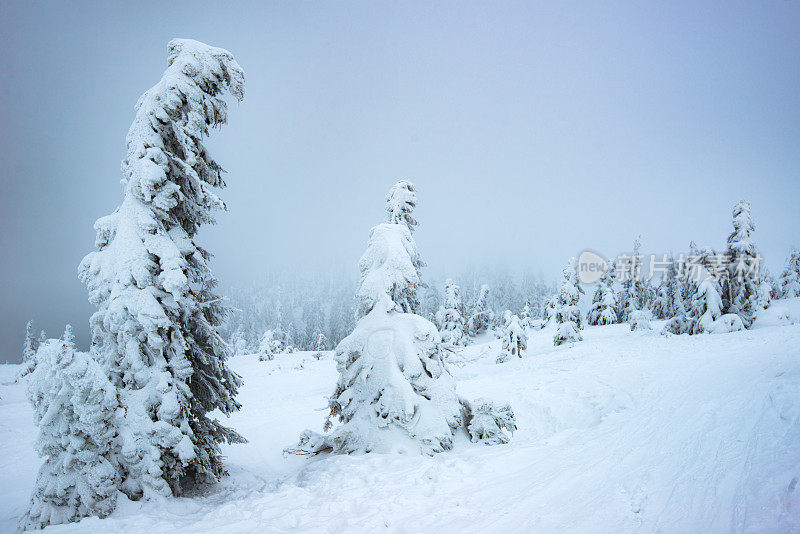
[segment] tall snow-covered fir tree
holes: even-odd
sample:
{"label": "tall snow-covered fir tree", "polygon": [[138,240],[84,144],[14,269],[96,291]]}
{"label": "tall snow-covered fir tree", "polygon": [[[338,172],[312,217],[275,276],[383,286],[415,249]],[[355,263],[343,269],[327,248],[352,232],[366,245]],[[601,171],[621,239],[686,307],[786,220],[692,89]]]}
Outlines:
{"label": "tall snow-covered fir tree", "polygon": [[504,326],[502,333],[502,344],[501,351],[497,359],[497,363],[503,363],[508,361],[513,358],[522,358],[522,353],[527,347],[527,334],[518,316],[512,314]]}
{"label": "tall snow-covered fir tree", "polygon": [[728,275],[723,288],[725,313],[737,314],[745,327],[749,328],[755,318],[759,305],[759,289],[761,281],[757,267],[757,251],[752,239],[752,234],[755,229],[750,210],[750,203],[746,201],[740,201],[733,207],[733,230],[727,241],[727,255],[730,262]]}
{"label": "tall snow-covered fir tree", "polygon": [[329,402],[330,414],[325,429],[330,430],[335,419],[340,424],[326,436],[306,430],[301,436],[298,446],[307,453],[328,451],[342,453],[396,450],[419,451],[428,454],[451,449],[454,435],[460,429],[465,430],[473,441],[489,444],[505,443],[516,427],[511,407],[482,400],[472,403],[456,396],[454,380],[443,361],[440,335],[434,324],[417,314],[419,304],[416,295],[421,285],[419,269],[422,265],[410,229],[417,224],[411,215],[416,204],[414,189],[410,183],[401,181],[393,187],[387,199],[388,222],[376,226],[371,231],[367,250],[360,260],[361,284],[357,291],[358,319],[354,331],[337,345],[336,357],[339,380]]}
{"label": "tall snow-covered fir tree", "polygon": [[531,328],[531,323],[532,317],[530,303],[526,301],[520,313],[519,317],[520,325],[525,329]]}
{"label": "tall snow-covered fir tree", "polygon": [[793,249],[790,253],[784,270],[779,281],[780,283],[781,297],[786,298],[791,298],[800,297],[800,249]]}
{"label": "tall snow-covered fir tree", "polygon": [[260,361],[267,361],[274,360],[276,351],[279,348],[280,342],[275,339],[274,331],[268,329],[263,335],[258,348],[259,358]]}
{"label": "tall snow-covered fir tree", "polygon": [[556,305],[555,318],[558,325],[554,338],[554,343],[557,347],[563,343],[581,341],[582,337],[580,333],[582,326],[581,312],[578,306],[580,296],[583,292],[577,278],[576,263],[574,258],[570,258],[567,266],[563,272],[563,280]]}
{"label": "tall snow-covered fir tree", "polygon": [[356,295],[357,305],[357,318],[362,318],[370,312],[385,293],[398,310],[407,313],[417,313],[419,306],[418,292],[424,285],[421,280],[420,270],[424,265],[417,251],[411,232],[418,224],[411,214],[416,206],[417,200],[413,184],[402,179],[394,185],[387,196],[386,203],[387,221],[372,228],[367,250],[361,258],[359,264],[361,275],[360,285]]}
{"label": "tall snow-covered fir tree", "polygon": [[36,353],[40,342],[34,337],[33,328],[33,322],[29,321],[26,325],[25,339],[23,345],[22,362],[16,376],[16,381],[29,374],[35,369],[36,363]]}
{"label": "tall snow-covered fir tree", "polygon": [[[681,256],[677,259],[674,258],[668,269],[666,284],[668,289],[668,309],[670,318],[664,326],[663,333],[682,334],[692,333],[692,320],[689,316],[691,300],[697,289],[697,283],[694,274],[689,272],[687,259]],[[698,257],[699,253],[692,241],[689,248],[693,256]]]}
{"label": "tall snow-covered fir tree", "polygon": [[773,289],[775,285],[775,281],[771,274],[765,269],[761,272],[761,281],[758,287],[758,297],[757,301],[759,309],[762,310],[767,309],[771,305]]}
{"label": "tall snow-covered fir tree", "polygon": [[73,329],[71,325],[67,324],[65,327],[65,331],[62,335],[62,340],[68,344],[74,347],[75,343],[75,338]]}
{"label": "tall snow-covered fir tree", "polygon": [[492,312],[489,307],[489,285],[483,284],[480,289],[477,297],[472,307],[471,313],[467,325],[469,335],[476,336],[486,331],[492,319]]}
{"label": "tall snow-covered fir tree", "polygon": [[244,89],[244,73],[230,52],[191,40],[175,39],[168,44],[168,65],[161,80],[142,95],[136,106],[136,114],[127,136],[127,153],[122,165],[125,198],[113,213],[96,221],[96,250],[85,257],[79,268],[80,279],[89,287],[89,300],[99,308],[91,318],[93,355],[107,370],[125,411],[120,430],[122,490],[131,498],[178,494],[197,484],[216,481],[225,474],[219,442],[243,442],[243,438],[207,415],[215,409],[227,415],[241,407],[234,399],[241,379],[225,365],[230,350],[216,330],[227,310],[213,290],[217,283],[208,265],[211,255],[194,241],[200,226],[214,222],[212,212],[226,207],[215,191],[224,186],[222,167],[211,158],[202,142],[212,128],[227,123],[227,106],[222,96],[227,92],[241,101]]}
{"label": "tall snow-covered fir tree", "polygon": [[647,291],[642,282],[641,277],[642,264],[641,255],[641,237],[639,234],[634,241],[633,251],[629,262],[623,263],[617,267],[622,270],[623,278],[621,282],[621,291],[617,299],[617,315],[620,322],[627,322],[634,311],[641,310],[645,306],[646,294]]}
{"label": "tall snow-covered fir tree", "polygon": [[73,342],[64,340],[49,340],[40,347],[37,354],[38,365],[31,375],[28,394],[39,430],[36,448],[44,460],[36,479],[29,507],[19,522],[20,530],[40,529],[46,526],[78,521],[82,518],[92,516],[106,517],[115,509],[120,480],[115,445],[118,411],[117,389],[110,383],[102,366],[87,354],[76,351]]}
{"label": "tall snow-covered fir tree", "polygon": [[442,341],[447,344],[454,346],[465,346],[467,343],[467,337],[464,330],[464,319],[462,313],[463,308],[459,286],[451,279],[447,279],[445,286],[445,295],[441,321],[441,331]]}
{"label": "tall snow-covered fir tree", "polygon": [[603,325],[614,324],[618,322],[616,311],[617,304],[615,294],[613,287],[614,280],[612,271],[608,270],[600,280],[594,295],[591,307],[587,317],[587,323],[590,325]]}
{"label": "tall snow-covered fir tree", "polygon": [[416,314],[418,304],[416,296],[420,283],[419,268],[422,264],[410,229],[417,224],[411,216],[416,203],[413,186],[403,180],[393,187],[387,199],[388,221],[371,229],[367,250],[360,260],[361,284],[357,292],[359,319],[352,334],[340,342],[335,351],[339,380],[330,401],[330,413],[326,429],[332,426],[331,418],[342,423],[329,435],[323,436],[307,431],[301,437],[300,446],[316,452],[328,450],[338,453],[381,451],[397,449],[418,450],[428,454],[451,449],[453,432],[463,425],[462,408],[455,391],[455,381],[445,367],[440,349],[441,337],[432,322]]}

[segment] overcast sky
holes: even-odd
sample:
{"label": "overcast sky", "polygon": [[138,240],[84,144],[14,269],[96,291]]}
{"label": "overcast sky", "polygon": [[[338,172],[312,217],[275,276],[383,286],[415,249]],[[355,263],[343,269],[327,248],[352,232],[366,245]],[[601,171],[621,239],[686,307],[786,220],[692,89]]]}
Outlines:
{"label": "overcast sky", "polygon": [[721,248],[729,231],[732,203],[749,198],[757,226],[756,241],[771,270],[779,270],[791,246],[800,245],[800,9],[798,2],[630,2],[454,3],[374,2],[143,3],[7,2],[0,3],[0,251],[0,360],[18,361],[26,321],[32,318],[53,337],[71,322],[85,347],[92,308],[76,275],[77,264],[94,246],[93,220],[114,210],[122,198],[119,168],[137,97],[157,82],[166,65],[166,43],[173,37],[191,38],[231,50],[248,75],[244,102],[230,105],[230,123],[214,133],[207,146],[229,173],[223,197],[230,207],[215,227],[202,229],[198,240],[217,255],[213,266],[223,285],[247,284],[271,267],[326,271],[334,264],[355,271],[371,225],[381,221],[384,195],[396,179],[411,179],[419,190],[417,243],[431,273],[460,272],[467,263],[538,269],[555,279],[566,260],[588,246],[609,255],[629,249],[635,234],[642,233],[645,252],[686,251],[691,240]]}

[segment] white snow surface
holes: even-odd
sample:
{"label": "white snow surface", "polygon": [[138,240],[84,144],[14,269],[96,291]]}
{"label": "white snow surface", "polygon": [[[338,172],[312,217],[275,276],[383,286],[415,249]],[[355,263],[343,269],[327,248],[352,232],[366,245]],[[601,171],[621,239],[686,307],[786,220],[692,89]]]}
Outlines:
{"label": "white snow surface", "polygon": [[[585,328],[582,343],[553,347],[553,326],[531,333],[523,358],[496,365],[500,342],[487,335],[455,356],[452,371],[458,382],[458,393],[467,398],[487,397],[512,404],[519,429],[508,444],[489,447],[460,439],[452,450],[429,457],[411,454],[324,455],[309,458],[282,454],[306,427],[320,432],[330,394],[338,376],[330,352],[317,361],[311,352],[277,355],[274,361],[259,362],[257,355],[236,356],[230,364],[246,380],[238,397],[244,408],[229,420],[250,443],[223,447],[230,475],[205,495],[133,503],[122,496],[117,510],[107,519],[88,518],[78,523],[47,528],[47,532],[312,532],[316,533],[383,532],[800,532],[800,323],[800,299],[779,300],[751,330],[720,334],[662,336],[660,322],[650,331],[631,331],[627,324]],[[0,532],[12,532],[25,509],[40,461],[33,448],[36,432],[24,392],[26,379],[12,385],[17,365],[1,365],[0,374],[0,482]]]}

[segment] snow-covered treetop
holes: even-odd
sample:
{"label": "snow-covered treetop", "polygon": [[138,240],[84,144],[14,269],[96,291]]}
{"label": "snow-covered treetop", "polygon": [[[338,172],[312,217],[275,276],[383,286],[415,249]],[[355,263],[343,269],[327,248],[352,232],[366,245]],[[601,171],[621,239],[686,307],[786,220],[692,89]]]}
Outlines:
{"label": "snow-covered treetop", "polygon": [[386,202],[387,222],[391,224],[405,224],[412,232],[418,223],[411,215],[416,206],[417,200],[414,185],[406,180],[400,180],[392,187],[387,196]]}
{"label": "snow-covered treetop", "polygon": [[244,94],[244,72],[229,51],[187,39],[173,39],[168,46],[168,66],[160,81],[142,95],[136,105],[136,116],[126,137],[127,153],[122,165],[126,190],[142,202],[152,205],[165,220],[169,211],[191,237],[199,224],[212,221],[207,213],[212,209],[224,209],[225,205],[211,188],[225,186],[221,176],[223,170],[207,153],[201,141],[211,127],[227,123],[227,104],[221,97],[227,91],[240,101]]}
{"label": "snow-covered treetop", "polygon": [[750,202],[743,200],[736,203],[732,211],[733,221],[733,230],[728,239],[729,251],[734,254],[739,255],[755,255],[755,247],[751,239],[751,234],[755,230],[755,226],[752,220],[750,209]]}
{"label": "snow-covered treetop", "polygon": [[583,291],[577,279],[577,272],[576,261],[574,257],[573,257],[568,260],[568,264],[563,271],[563,276],[564,278],[561,287],[559,296],[561,305],[577,305],[580,295]]}
{"label": "snow-covered treetop", "polygon": [[459,309],[461,305],[460,287],[451,279],[447,278],[445,285],[445,292],[444,305],[445,309]]}
{"label": "snow-covered treetop", "polygon": [[417,313],[419,302],[417,294],[420,287],[425,287],[421,280],[420,269],[424,265],[419,256],[410,230],[419,223],[410,216],[416,204],[416,198],[413,185],[409,182],[402,180],[393,185],[387,197],[386,207],[388,222],[372,227],[367,249],[360,259],[361,282],[356,295],[357,303],[357,317],[361,318],[368,314],[384,295],[389,297],[399,311],[406,313]]}

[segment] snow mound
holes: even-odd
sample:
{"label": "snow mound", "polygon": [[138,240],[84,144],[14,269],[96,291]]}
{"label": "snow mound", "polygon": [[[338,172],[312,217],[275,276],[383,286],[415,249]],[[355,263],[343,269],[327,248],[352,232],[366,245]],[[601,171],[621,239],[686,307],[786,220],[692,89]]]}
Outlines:
{"label": "snow mound", "polygon": [[754,327],[780,326],[794,324],[795,321],[789,307],[784,305],[779,305],[780,300],[765,310],[761,310],[757,316]]}

